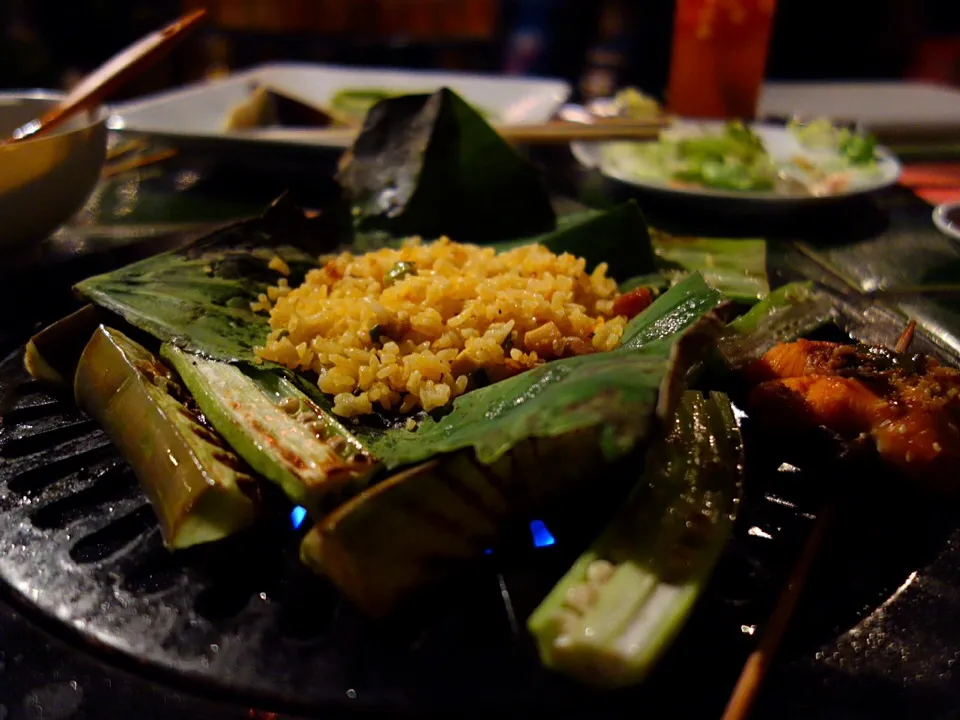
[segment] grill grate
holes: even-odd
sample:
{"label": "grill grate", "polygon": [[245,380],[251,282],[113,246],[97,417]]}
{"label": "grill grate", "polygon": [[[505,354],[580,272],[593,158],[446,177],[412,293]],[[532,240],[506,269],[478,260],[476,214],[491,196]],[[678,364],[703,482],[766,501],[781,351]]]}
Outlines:
{"label": "grill grate", "polygon": [[[622,694],[599,697],[540,670],[522,622],[580,549],[565,543],[566,529],[551,524],[558,542],[535,550],[529,542],[487,558],[445,597],[438,595],[389,625],[366,622],[321,579],[310,575],[297,561],[298,536],[284,518],[219,544],[172,554],[163,549],[157,524],[132,473],[105,436],[68,401],[51,397],[24,373],[19,351],[0,364],[3,425],[0,435],[0,574],[22,604],[54,620],[77,641],[116,653],[144,670],[247,703],[302,710],[340,706],[401,710],[456,709],[459,714],[527,702],[588,709],[594,718],[623,706]],[[766,615],[790,563],[808,531],[817,499],[807,489],[813,484],[799,472],[768,473],[762,469],[766,494],[748,493],[738,525],[739,535],[724,557],[708,596],[661,672],[718,663],[716,652],[729,653],[724,668],[737,668],[751,644],[750,630]],[[706,670],[701,699],[705,711],[714,711],[730,685],[728,674]],[[807,624],[803,635],[816,646],[853,621],[851,615]],[[905,572],[872,585],[873,593],[901,584]],[[664,692],[657,683],[647,683],[637,694]],[[511,625],[510,610],[521,620],[520,632]],[[703,656],[704,642],[720,650]]]}

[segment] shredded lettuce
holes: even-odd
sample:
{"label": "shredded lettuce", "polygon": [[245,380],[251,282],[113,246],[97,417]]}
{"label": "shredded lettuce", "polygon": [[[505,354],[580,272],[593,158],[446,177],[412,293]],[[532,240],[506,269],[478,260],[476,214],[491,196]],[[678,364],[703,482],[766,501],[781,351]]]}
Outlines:
{"label": "shredded lettuce", "polygon": [[871,134],[854,132],[848,128],[835,126],[827,118],[818,118],[808,123],[792,120],[788,126],[789,130],[803,147],[814,150],[827,150],[835,152],[848,166],[861,166],[876,163],[876,140]]}
{"label": "shredded lettuce", "polygon": [[643,177],[663,178],[680,183],[724,190],[749,191],[767,191],[773,189],[776,179],[776,169],[760,137],[740,121],[725,124],[723,133],[692,136],[675,136],[665,131],[656,143],[610,143],[604,153],[616,163]]}
{"label": "shredded lettuce", "polygon": [[876,140],[870,135],[835,126],[824,118],[807,123],[791,122],[788,128],[800,150],[786,157],[782,147],[767,148],[762,137],[740,121],[726,122],[721,129],[699,130],[682,126],[663,131],[657,141],[641,143],[626,142],[606,143],[601,150],[603,166],[618,176],[628,179],[666,182],[675,185],[727,191],[812,195],[835,194],[878,171]]}

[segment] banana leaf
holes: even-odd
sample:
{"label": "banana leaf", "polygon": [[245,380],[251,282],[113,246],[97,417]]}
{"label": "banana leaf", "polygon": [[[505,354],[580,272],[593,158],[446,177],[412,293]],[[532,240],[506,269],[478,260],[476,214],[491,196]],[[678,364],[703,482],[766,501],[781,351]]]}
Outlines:
{"label": "banana leaf", "polygon": [[553,361],[517,376],[471,392],[456,399],[447,415],[425,418],[414,433],[400,428],[384,431],[356,428],[355,433],[389,469],[419,462],[439,454],[472,447],[480,463],[491,464],[520,442],[530,438],[553,437],[592,427],[600,427],[599,441],[605,460],[613,461],[631,450],[645,436],[656,416],[668,413],[687,369],[717,337],[723,325],[709,313],[723,301],[723,295],[708,287],[697,273],[678,283],[629,324],[620,350]]}
{"label": "banana leaf", "polygon": [[[409,465],[440,454],[472,446],[482,462],[492,461],[526,438],[556,436],[575,429],[602,426],[601,441],[605,457],[617,457],[646,435],[677,339],[723,299],[696,274],[680,282],[628,325],[620,351],[558,361],[460,398],[445,417],[423,419],[418,432],[358,426],[354,432],[389,469]],[[313,255],[281,243],[310,236],[312,227],[300,212],[298,224],[288,204],[280,203],[261,219],[226,228],[185,249],[157,256],[82,282],[76,289],[92,302],[113,311],[135,327],[188,351],[226,362],[253,362],[253,351],[268,335],[266,316],[251,312],[248,304],[281,276],[268,267],[269,259],[278,254],[291,266],[290,282],[295,285],[314,264]],[[575,254],[590,253],[596,237],[593,232],[572,232],[562,227],[564,247]],[[621,212],[620,227],[635,228],[636,211],[627,205]],[[313,396],[327,409],[330,402],[312,386]],[[300,387],[309,390],[312,383],[300,378]],[[631,270],[642,269],[642,261],[631,266]]]}
{"label": "banana leaf", "polygon": [[539,243],[544,245],[557,255],[566,252],[585,258],[588,272],[603,261],[609,264],[608,275],[621,282],[656,271],[656,262],[647,223],[635,201],[631,200],[605,211],[593,210],[561,216],[557,222],[557,227],[553,232],[495,244],[499,252],[526,244]]}
{"label": "banana leaf", "polygon": [[225,227],[183,248],[153,256],[111,272],[86,279],[75,287],[76,291],[92,303],[118,315],[132,325],[165,342],[224,362],[254,361],[253,348],[264,341],[269,330],[266,316],[252,312],[249,305],[284,275],[268,266],[275,255],[285,261],[291,270],[288,279],[292,286],[301,283],[306,273],[317,265],[316,254],[334,249],[336,234],[321,221],[308,219],[289,197],[282,197],[260,217]]}
{"label": "banana leaf", "polygon": [[[535,243],[542,244],[556,254],[567,252],[585,258],[587,271],[591,272],[600,262],[608,263],[608,275],[621,282],[621,291],[626,291],[642,285],[660,288],[667,286],[667,278],[659,272],[647,224],[642,213],[633,199],[606,210],[592,210],[567,214],[558,217],[556,229],[547,233],[511,240],[490,243],[500,252]],[[361,231],[354,234],[350,247],[354,253],[365,253],[389,247],[397,248],[402,244],[403,238],[394,237],[383,231]]]}
{"label": "banana leaf", "polygon": [[[358,426],[354,432],[389,469],[406,466],[440,454],[472,447],[481,462],[492,462],[526,439],[557,437],[571,431],[599,427],[603,456],[613,459],[630,450],[645,435],[658,409],[658,396],[668,402],[672,394],[663,390],[676,384],[676,342],[723,299],[694,274],[668,292],[629,325],[619,352],[561,360],[460,398],[445,415],[425,418],[415,434],[383,422],[379,427]],[[226,362],[254,363],[254,348],[265,341],[268,330],[266,316],[250,311],[250,303],[282,277],[268,266],[276,255],[289,264],[291,286],[300,283],[319,252],[332,250],[344,240],[341,214],[333,211],[313,222],[285,197],[262,217],[220,230],[184,249],[160,255],[80,283],[76,290],[90,301],[123,317],[131,325],[185,350]],[[655,270],[647,227],[636,204],[628,203],[606,212],[594,211],[565,219],[555,230],[510,243],[541,242],[556,251],[587,257],[590,268],[606,260],[612,276],[621,281]],[[456,139],[448,124],[457,121],[465,133],[476,119],[502,146],[502,140],[470,112],[465,115],[456,96],[443,92],[427,100],[398,99],[435,112],[436,137],[428,135],[430,149]],[[418,185],[401,214],[403,222],[385,224],[391,232],[406,228],[429,238],[436,216],[412,213],[428,194],[436,206],[445,206],[442,183],[424,169],[422,174],[435,185]],[[360,162],[377,138],[387,144],[392,132],[400,145],[415,116],[372,115],[367,124],[367,145],[358,141],[353,162]],[[482,226],[484,243],[503,239],[502,229],[482,219],[495,214],[496,204],[461,213],[471,221],[471,239]],[[527,171],[523,169],[496,180],[520,199]],[[511,232],[542,230],[546,222],[513,224]],[[711,333],[700,329],[687,344],[694,347]],[[463,162],[453,169],[471,178],[471,164]],[[329,400],[311,386],[319,405],[329,409]],[[358,191],[347,175],[343,178],[348,195]],[[506,145],[489,151],[492,163],[501,150],[514,151]],[[312,383],[299,377],[300,387],[308,391]],[[366,189],[373,188],[374,178],[370,175]],[[390,178],[375,180],[386,187]]]}
{"label": "banana leaf", "polygon": [[[288,280],[292,287],[299,284],[308,270],[318,266],[317,254],[337,249],[345,239],[339,217],[308,219],[289,197],[280,198],[261,217],[222,228],[186,247],[148,258],[114,271],[86,279],[76,286],[76,291],[91,302],[120,316],[132,325],[163,341],[217,360],[229,362],[254,362],[253,349],[264,341],[269,329],[266,315],[253,312],[249,305],[283,276],[268,266],[274,255],[284,260],[291,270]],[[620,280],[650,272],[653,268],[653,255],[644,219],[633,201],[605,212],[597,212],[565,223],[553,233],[531,237],[502,247],[540,241],[555,252],[569,252],[587,259],[589,270],[601,262],[610,262],[610,275]]]}
{"label": "banana leaf", "polygon": [[670,276],[692,272],[700,272],[709,285],[719,290],[732,299],[753,304],[765,297],[770,290],[766,267],[766,241],[762,239],[735,239],[673,236],[659,231],[652,231],[651,237],[659,269]]}
{"label": "banana leaf", "polygon": [[381,230],[394,237],[413,235],[434,238],[446,235],[460,242],[488,242],[529,236],[554,230],[556,219],[548,193],[537,170],[498,135],[475,109],[450,90],[443,89],[431,95],[411,95],[383,100],[368,112],[363,128],[337,178],[354,209],[358,230]]}
{"label": "banana leaf", "polygon": [[555,232],[538,236],[496,243],[498,249],[503,250],[534,242],[546,244],[555,252],[569,251],[587,258],[590,267],[602,261],[611,262],[610,274],[622,283],[621,290],[625,292],[641,285],[659,288],[692,272],[700,272],[708,285],[734,300],[753,304],[766,296],[770,290],[766,267],[767,245],[765,240],[757,238],[740,239],[675,236],[650,228],[633,200],[606,210],[593,209],[559,216]]}
{"label": "banana leaf", "polygon": [[780,342],[791,342],[825,325],[835,317],[836,310],[830,297],[816,289],[812,282],[795,282],[779,287],[745,313],[728,324],[716,346],[727,366],[735,369],[740,368],[757,359]]}

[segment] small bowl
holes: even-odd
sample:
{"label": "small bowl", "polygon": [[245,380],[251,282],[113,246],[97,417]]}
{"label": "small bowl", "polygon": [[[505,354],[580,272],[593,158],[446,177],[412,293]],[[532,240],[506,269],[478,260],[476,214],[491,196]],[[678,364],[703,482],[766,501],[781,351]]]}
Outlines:
{"label": "small bowl", "polygon": [[[97,184],[106,155],[107,143],[106,111],[97,110],[77,117],[49,135],[0,146],[0,248],[11,248],[44,239],[80,209]],[[28,91],[24,92],[0,92],[0,137],[8,137],[14,129],[40,115],[59,101],[61,95],[52,92]]]}
{"label": "small bowl", "polygon": [[934,208],[933,213],[933,222],[939,230],[953,239],[960,240],[960,202],[943,203]]}

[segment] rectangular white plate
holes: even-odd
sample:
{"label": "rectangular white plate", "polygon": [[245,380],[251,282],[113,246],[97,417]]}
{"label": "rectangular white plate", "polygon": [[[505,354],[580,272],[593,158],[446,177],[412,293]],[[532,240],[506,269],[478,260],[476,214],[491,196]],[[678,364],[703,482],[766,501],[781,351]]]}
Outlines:
{"label": "rectangular white plate", "polygon": [[807,117],[823,116],[846,121],[855,121],[886,139],[914,136],[920,138],[936,135],[960,137],[960,90],[946,86],[916,82],[859,82],[793,83],[765,83],[761,96],[759,114],[789,116],[795,113]]}
{"label": "rectangular white plate", "polygon": [[242,133],[224,131],[223,126],[229,110],[248,96],[253,83],[266,84],[309,102],[325,104],[336,91],[346,88],[368,88],[430,92],[445,86],[488,114],[492,121],[507,124],[541,123],[549,120],[570,94],[569,84],[558,80],[508,77],[458,73],[357,68],[324,65],[282,63],[263,65],[219,79],[112,106],[111,128],[163,137],[179,144],[210,150],[228,151],[244,147],[271,147],[315,145],[317,140],[303,137],[249,136]]}

